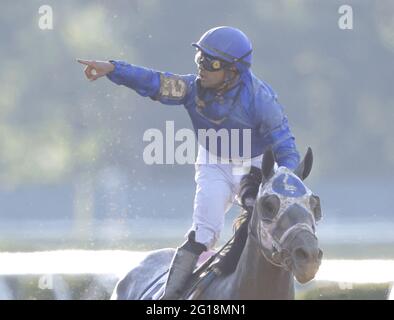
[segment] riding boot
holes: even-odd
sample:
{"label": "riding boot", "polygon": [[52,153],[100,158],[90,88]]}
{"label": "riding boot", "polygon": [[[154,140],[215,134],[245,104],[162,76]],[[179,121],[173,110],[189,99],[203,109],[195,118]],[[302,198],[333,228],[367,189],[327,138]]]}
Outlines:
{"label": "riding boot", "polygon": [[164,292],[160,299],[163,300],[175,300],[179,298],[183,290],[197,263],[199,256],[199,254],[194,253],[181,247],[177,248],[176,252],[170,266],[169,273],[165,286]]}

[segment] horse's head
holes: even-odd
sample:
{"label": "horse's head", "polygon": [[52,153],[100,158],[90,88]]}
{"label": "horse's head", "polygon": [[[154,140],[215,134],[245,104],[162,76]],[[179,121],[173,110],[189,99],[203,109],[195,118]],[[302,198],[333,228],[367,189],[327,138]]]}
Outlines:
{"label": "horse's head", "polygon": [[276,170],[274,169],[275,161],[272,151],[268,150],[264,155],[262,165],[262,180],[256,200],[250,227],[250,235],[256,238],[264,255],[270,262],[287,270],[293,272],[298,282],[305,283],[313,279],[321,263],[322,253],[318,246],[318,240],[316,236],[316,223],[321,217],[320,198],[313,194],[311,190],[304,185],[303,181],[310,173],[313,160],[312,150],[309,148],[305,158],[294,172],[284,167],[280,167]]}

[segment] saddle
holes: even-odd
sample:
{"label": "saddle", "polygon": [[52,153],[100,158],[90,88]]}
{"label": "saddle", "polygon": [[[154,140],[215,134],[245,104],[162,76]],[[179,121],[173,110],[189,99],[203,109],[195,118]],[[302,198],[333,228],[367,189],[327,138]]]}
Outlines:
{"label": "saddle", "polygon": [[183,294],[181,295],[181,299],[186,300],[193,300],[197,298],[205,289],[209,285],[213,279],[221,274],[220,270],[215,267],[222,257],[219,250],[218,252],[213,251],[205,252],[201,255],[199,262],[196,268],[185,287]]}
{"label": "saddle", "polygon": [[[216,261],[215,256],[219,253],[214,251],[208,251],[210,252],[205,252],[201,255],[196,268],[192,274],[185,287],[183,293],[179,298],[183,300],[193,299],[202,292],[205,287],[213,280],[213,275],[218,275],[217,271],[213,273],[212,263]],[[165,272],[161,273],[158,277],[154,279],[141,295],[139,299],[142,300],[158,300],[162,295],[164,291],[166,279],[169,271],[168,268]]]}
{"label": "saddle", "polygon": [[[179,299],[184,300],[193,300],[198,298],[198,297],[212,281],[218,276],[222,274],[222,271],[220,265],[233,243],[236,233],[230,240],[217,251],[211,250],[207,252],[203,252],[200,257],[196,268],[193,272],[184,289],[182,294]],[[157,300],[163,295],[166,280],[169,269],[167,270],[154,279],[141,295],[139,299],[142,300]]]}

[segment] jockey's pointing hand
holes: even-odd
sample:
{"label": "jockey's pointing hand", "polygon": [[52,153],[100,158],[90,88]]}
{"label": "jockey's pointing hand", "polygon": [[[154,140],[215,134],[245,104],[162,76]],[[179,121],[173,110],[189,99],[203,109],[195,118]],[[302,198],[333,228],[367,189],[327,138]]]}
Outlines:
{"label": "jockey's pointing hand", "polygon": [[87,78],[92,81],[96,80],[99,78],[104,76],[113,71],[115,67],[114,66],[113,64],[107,61],[103,61],[87,60],[77,59],[78,62],[84,65],[86,65],[86,67],[84,71]]}

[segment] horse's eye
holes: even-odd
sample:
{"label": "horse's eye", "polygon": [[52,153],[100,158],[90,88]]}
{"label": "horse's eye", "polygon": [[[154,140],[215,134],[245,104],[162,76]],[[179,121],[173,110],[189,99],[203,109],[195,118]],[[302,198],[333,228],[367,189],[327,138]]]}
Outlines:
{"label": "horse's eye", "polygon": [[317,221],[321,220],[322,216],[321,210],[320,199],[318,196],[314,195],[313,194],[310,198],[309,203],[310,201],[310,206],[313,212],[315,219],[315,221]]}
{"label": "horse's eye", "polygon": [[272,221],[278,212],[280,207],[280,200],[278,196],[274,195],[267,195],[259,199],[259,210],[262,216],[262,219],[265,220]]}

